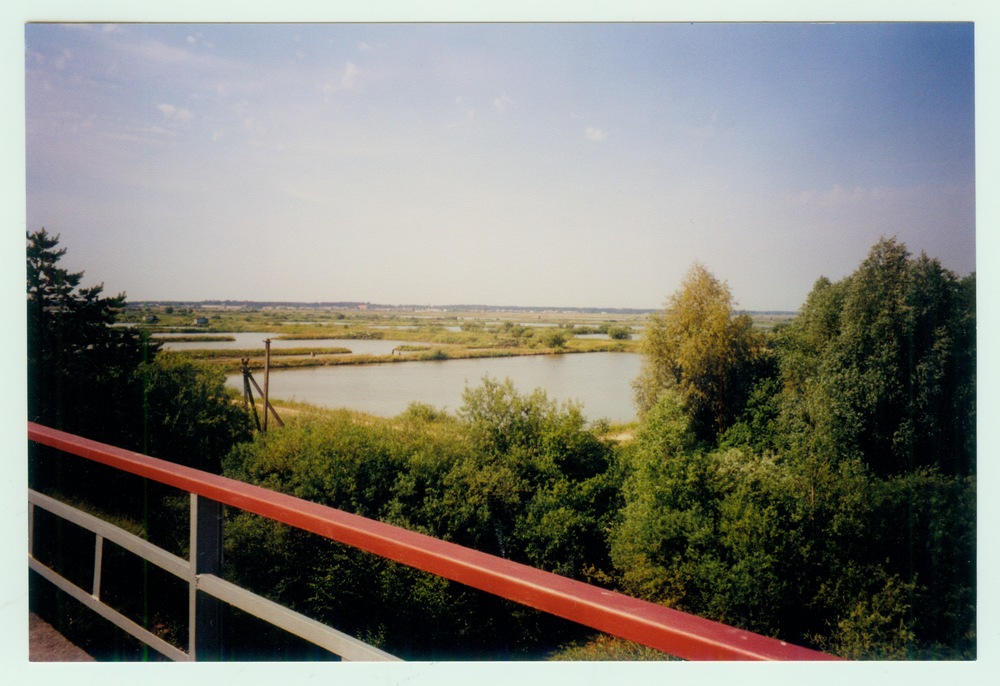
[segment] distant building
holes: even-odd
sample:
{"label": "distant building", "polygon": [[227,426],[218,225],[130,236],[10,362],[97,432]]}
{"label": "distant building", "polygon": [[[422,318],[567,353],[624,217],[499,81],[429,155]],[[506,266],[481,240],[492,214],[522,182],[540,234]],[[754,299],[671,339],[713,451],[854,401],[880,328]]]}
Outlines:
{"label": "distant building", "polygon": [[149,314],[144,317],[144,322],[147,323],[157,323],[159,320],[157,316],[152,314]]}
{"label": "distant building", "polygon": [[203,317],[199,317],[194,320],[194,325],[199,326],[207,326],[208,324],[208,318]]}

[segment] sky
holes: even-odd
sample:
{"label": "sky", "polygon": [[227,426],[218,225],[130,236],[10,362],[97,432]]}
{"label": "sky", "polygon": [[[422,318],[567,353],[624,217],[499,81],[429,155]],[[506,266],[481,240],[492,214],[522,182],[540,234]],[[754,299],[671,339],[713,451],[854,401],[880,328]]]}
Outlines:
{"label": "sky", "polygon": [[853,272],[879,238],[896,236],[915,255],[925,252],[961,276],[976,270],[976,183],[974,31],[972,23],[543,23],[153,24],[28,24],[24,30],[26,230],[60,234],[64,265],[130,300],[360,301],[385,304],[632,308],[660,308],[696,260],[727,282],[740,309],[797,311],[819,276],[837,280]]}

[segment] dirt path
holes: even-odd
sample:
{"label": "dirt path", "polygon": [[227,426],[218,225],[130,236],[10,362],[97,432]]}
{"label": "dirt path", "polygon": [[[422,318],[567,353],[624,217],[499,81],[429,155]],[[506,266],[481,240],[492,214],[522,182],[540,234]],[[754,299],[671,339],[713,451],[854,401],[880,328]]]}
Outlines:
{"label": "dirt path", "polygon": [[50,625],[35,614],[29,613],[29,661],[36,662],[52,661],[57,662],[81,662],[96,661],[92,657],[75,645],[71,643]]}

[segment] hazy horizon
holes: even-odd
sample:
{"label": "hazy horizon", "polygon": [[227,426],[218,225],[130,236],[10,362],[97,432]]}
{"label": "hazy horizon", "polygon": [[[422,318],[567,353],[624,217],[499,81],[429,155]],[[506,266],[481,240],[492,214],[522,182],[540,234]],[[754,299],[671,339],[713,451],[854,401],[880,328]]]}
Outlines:
{"label": "hazy horizon", "polygon": [[279,302],[472,303],[493,306],[659,309],[696,260],[729,285],[740,310],[796,311],[819,276],[837,280],[852,272],[880,237],[896,236],[915,254],[926,253],[962,276],[976,265],[975,117],[972,23],[770,24],[670,24],[28,24],[25,29],[27,230],[60,234],[67,267],[133,301],[245,300]]}

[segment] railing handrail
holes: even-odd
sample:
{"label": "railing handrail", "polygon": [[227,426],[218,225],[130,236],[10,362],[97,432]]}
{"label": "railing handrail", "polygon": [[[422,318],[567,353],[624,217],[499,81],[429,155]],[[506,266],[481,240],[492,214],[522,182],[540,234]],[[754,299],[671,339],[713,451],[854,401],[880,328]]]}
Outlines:
{"label": "railing handrail", "polygon": [[76,455],[307,531],[575,622],[690,660],[832,660],[836,657],[627,596],[428,536],[260,487],[136,453],[30,422],[27,423],[29,440]]}

